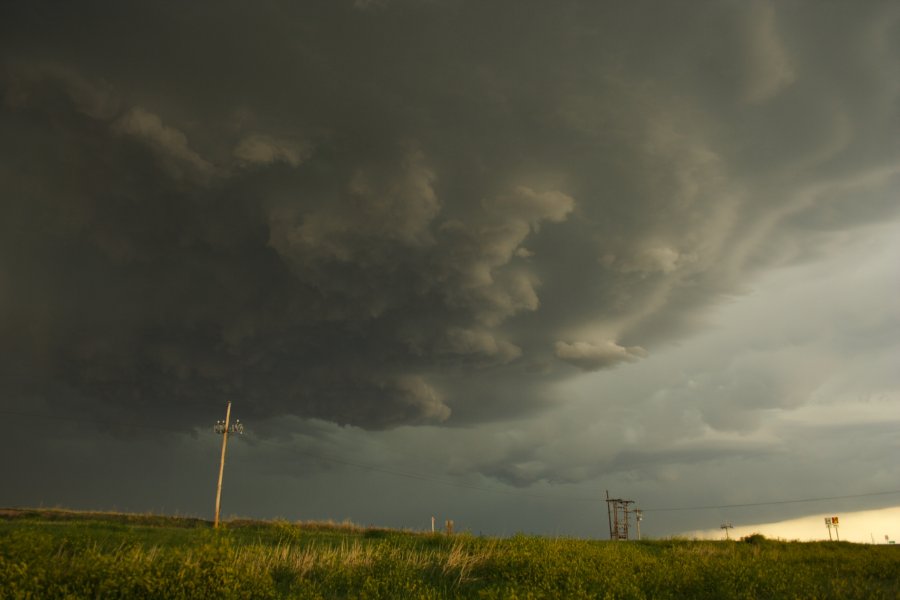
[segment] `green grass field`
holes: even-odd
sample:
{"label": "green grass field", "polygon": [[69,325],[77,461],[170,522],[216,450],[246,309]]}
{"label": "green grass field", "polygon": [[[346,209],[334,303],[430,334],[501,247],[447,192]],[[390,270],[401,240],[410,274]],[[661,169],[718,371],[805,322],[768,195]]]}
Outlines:
{"label": "green grass field", "polygon": [[874,546],[843,543],[803,543],[766,540],[759,537],[737,542],[671,540],[616,542],[518,536],[500,539],[460,535],[448,536],[330,524],[244,521],[232,520],[216,532],[206,521],[147,515],[99,514],[43,510],[0,511],[0,595],[4,599],[101,598],[673,598],[900,598],[900,551],[894,546]]}

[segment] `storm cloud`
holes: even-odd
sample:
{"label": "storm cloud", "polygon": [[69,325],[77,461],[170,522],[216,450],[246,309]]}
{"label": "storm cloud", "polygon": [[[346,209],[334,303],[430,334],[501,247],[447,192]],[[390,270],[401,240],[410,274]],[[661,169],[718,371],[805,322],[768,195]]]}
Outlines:
{"label": "storm cloud", "polygon": [[[900,11],[894,3],[716,2],[545,3],[395,0],[287,2],[267,0],[250,7],[236,2],[210,4],[8,3],[0,10],[0,203],[0,365],[4,404],[107,419],[150,420],[161,408],[182,416],[176,426],[190,433],[224,398],[239,401],[244,419],[258,422],[289,417],[380,431],[406,426],[472,427],[532,417],[565,406],[559,387],[590,370],[598,377],[651,360],[655,354],[708,329],[710,311],[744,294],[753,278],[768,270],[828,256],[839,239],[898,216],[900,61]],[[772,374],[771,357],[747,356],[664,391],[666,407],[686,405],[703,395],[702,425],[722,432],[753,431],[761,397],[774,406],[800,406],[811,391]],[[537,460],[556,431],[521,443],[516,456],[487,453],[467,466],[516,485],[593,478],[597,471]]]}

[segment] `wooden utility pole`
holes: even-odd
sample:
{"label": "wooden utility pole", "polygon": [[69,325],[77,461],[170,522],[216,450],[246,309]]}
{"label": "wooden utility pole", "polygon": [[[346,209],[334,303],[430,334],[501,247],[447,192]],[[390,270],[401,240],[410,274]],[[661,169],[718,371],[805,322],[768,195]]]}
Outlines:
{"label": "wooden utility pole", "polygon": [[215,432],[223,435],[221,455],[217,489],[215,509],[214,528],[218,527],[220,516],[221,494],[227,443],[229,433],[243,434],[243,426],[238,418],[233,424],[230,421],[231,401],[228,401],[226,411],[226,417],[224,421],[217,421],[214,430]]}
{"label": "wooden utility pole", "polygon": [[725,530],[726,540],[729,540],[729,529],[733,528],[733,525],[729,522],[724,522],[720,527],[720,528]]}
{"label": "wooden utility pole", "polygon": [[230,422],[231,401],[227,401],[226,416],[222,433],[223,436],[220,465],[218,480],[215,508],[214,529],[218,527],[220,516],[221,495],[227,442]]}

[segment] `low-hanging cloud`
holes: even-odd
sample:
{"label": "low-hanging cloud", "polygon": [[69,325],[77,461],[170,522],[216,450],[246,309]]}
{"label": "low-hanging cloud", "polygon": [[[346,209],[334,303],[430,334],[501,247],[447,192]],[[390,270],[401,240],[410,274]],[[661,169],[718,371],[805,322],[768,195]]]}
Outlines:
{"label": "low-hanging cloud", "polygon": [[560,359],[587,371],[592,371],[613,367],[624,362],[634,362],[648,355],[642,347],[624,347],[612,341],[608,341],[596,344],[581,341],[570,343],[559,340],[555,345],[555,354]]}

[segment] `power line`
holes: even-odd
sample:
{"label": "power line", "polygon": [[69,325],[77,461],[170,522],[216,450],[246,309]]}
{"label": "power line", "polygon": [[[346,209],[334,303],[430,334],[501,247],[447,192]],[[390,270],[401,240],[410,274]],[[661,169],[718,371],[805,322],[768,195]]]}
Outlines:
{"label": "power line", "polygon": [[846,495],[783,500],[778,500],[748,503],[717,505],[709,505],[655,508],[644,509],[645,512],[661,512],[705,510],[752,507],[774,505],[779,505],[850,499],[888,495],[896,494],[900,494],[900,490],[885,491]]}
{"label": "power line", "polygon": [[[313,451],[291,448],[292,452],[302,454],[309,457],[370,471],[383,473],[415,480],[425,481],[457,488],[545,500],[584,502],[596,502],[596,498],[592,497],[551,496],[482,486],[444,479],[425,474],[398,470],[354,461]],[[103,425],[156,430],[184,434],[190,433],[190,430],[145,425],[137,423],[95,419],[88,419],[64,415],[56,415],[4,410],[0,409],[0,414],[52,419],[65,421],[80,422],[86,422]],[[257,438],[251,438],[256,444],[285,448],[276,442]]]}
{"label": "power line", "polygon": [[65,415],[36,413],[6,410],[0,409],[0,414],[30,417],[63,421],[69,421],[79,423],[89,423],[101,425],[153,430],[184,434],[189,432],[187,430],[132,422],[117,421],[102,419],[88,419],[81,417]]}
{"label": "power line", "polygon": [[[370,471],[458,488],[535,499],[569,502],[596,502],[598,497],[556,496],[536,494],[528,492],[487,487],[439,478],[428,474],[405,471],[359,462],[314,451],[291,448],[291,451],[325,461]],[[732,504],[645,508],[642,512],[666,512],[712,510],[807,503],[882,496],[900,494],[900,489],[876,492],[782,500],[777,500]],[[63,415],[44,414],[0,409],[0,414],[79,422],[91,422],[97,424],[163,431],[184,434],[192,430],[170,428],[158,426],[108,420],[88,419]],[[277,442],[255,438],[255,443],[279,447]]]}
{"label": "power line", "polygon": [[[597,497],[551,496],[497,488],[493,488],[444,479],[425,474],[399,470],[352,461],[307,450],[293,450],[307,456],[335,463],[371,471],[383,473],[415,480],[426,481],[452,487],[523,497],[546,500],[556,500],[580,502],[597,502]],[[278,446],[275,442],[264,440],[256,440],[257,443]]]}

